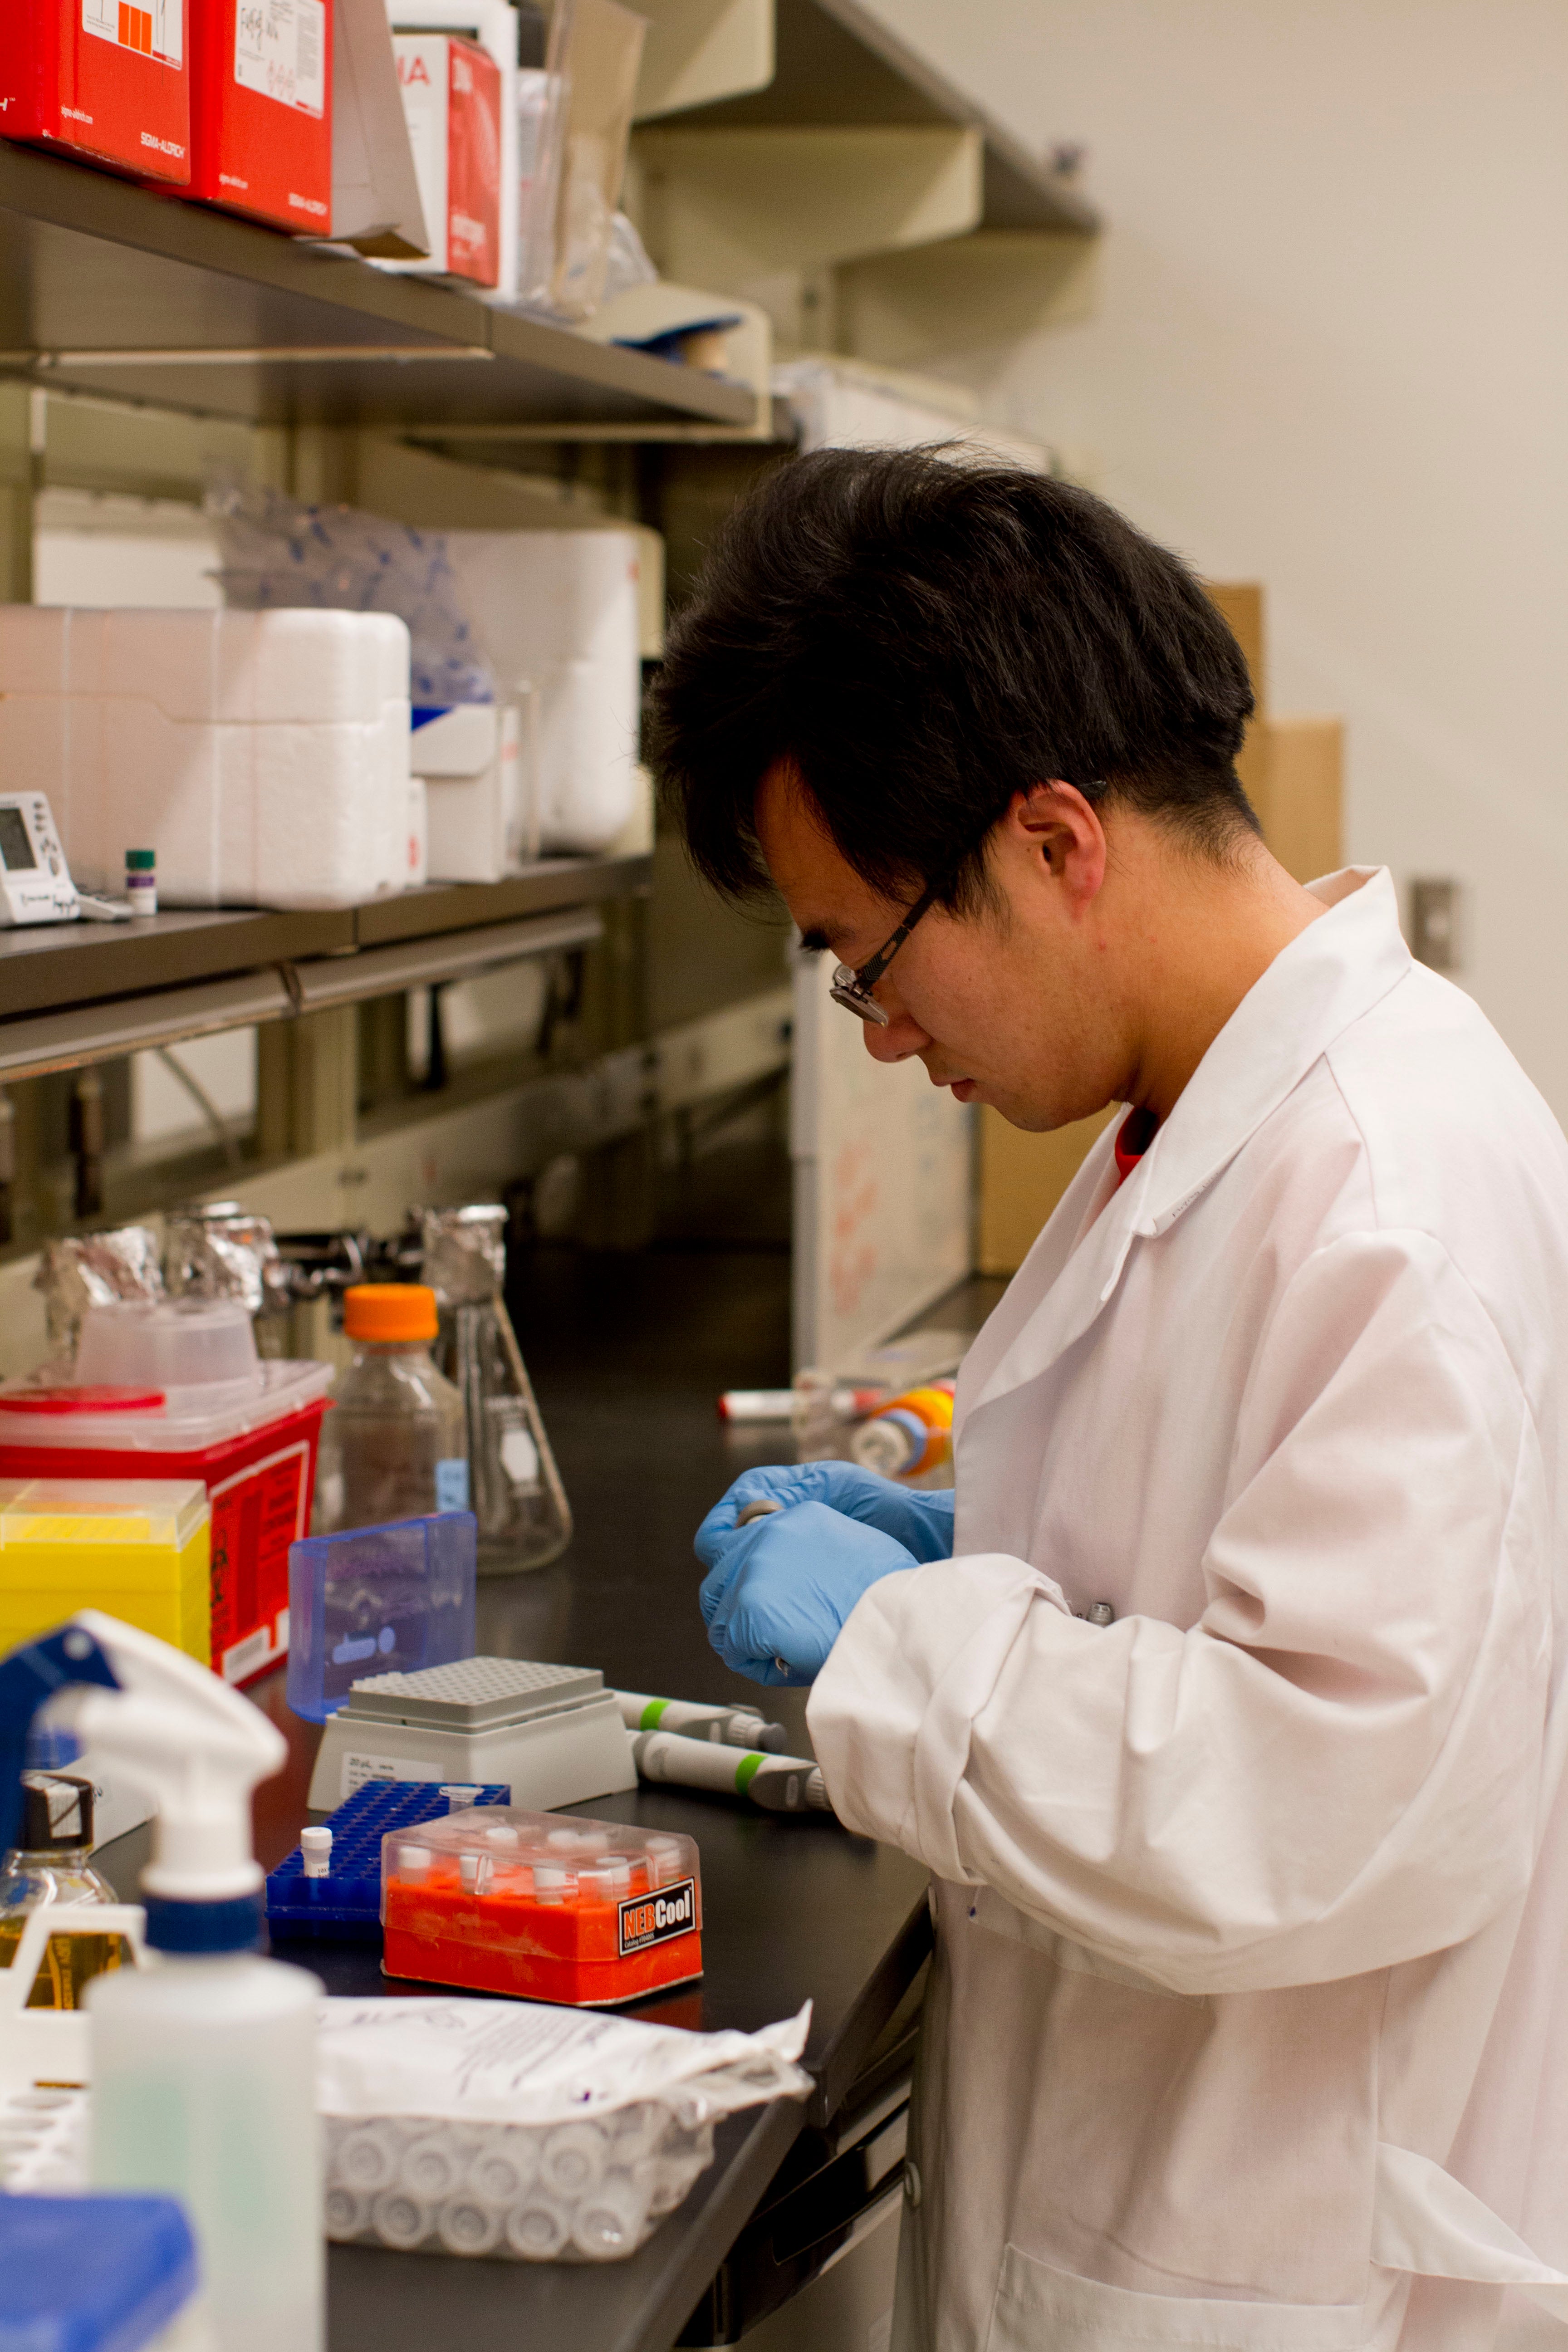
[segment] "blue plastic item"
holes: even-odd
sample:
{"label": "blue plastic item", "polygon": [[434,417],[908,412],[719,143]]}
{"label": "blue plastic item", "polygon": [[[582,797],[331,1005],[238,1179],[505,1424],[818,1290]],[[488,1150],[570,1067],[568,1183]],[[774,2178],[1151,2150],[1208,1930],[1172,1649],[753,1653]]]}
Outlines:
{"label": "blue plastic item", "polygon": [[172,2199],[154,2196],[95,2194],[52,2197],[31,2194],[0,2196],[0,2352],[136,2352],[172,2320],[196,2290],[196,2265],[191,2230],[182,2208]]}
{"label": "blue plastic item", "polygon": [[287,1681],[287,1704],[300,1717],[322,1723],[344,1703],[354,1682],[373,1675],[451,1664],[475,1654],[477,1520],[471,1511],[455,1510],[295,1541],[289,1549],[289,1650]]}
{"label": "blue plastic item", "polygon": [[[387,1833],[444,1818],[450,1809],[438,1782],[376,1781],[365,1783],[322,1823],[333,1833],[328,1874],[307,1879],[301,1848],[297,1847],[267,1879],[267,1916],[273,1942],[293,1937],[374,1942],[381,1941],[382,1838]],[[484,1784],[472,1801],[479,1805],[508,1805],[511,1795],[507,1784]]]}

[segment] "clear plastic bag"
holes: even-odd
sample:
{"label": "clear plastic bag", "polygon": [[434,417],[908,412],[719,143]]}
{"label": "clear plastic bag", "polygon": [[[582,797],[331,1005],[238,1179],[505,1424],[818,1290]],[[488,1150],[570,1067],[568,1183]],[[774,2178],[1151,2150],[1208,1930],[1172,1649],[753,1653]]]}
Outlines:
{"label": "clear plastic bag", "polygon": [[349,507],[306,507],[274,490],[229,489],[212,495],[207,509],[216,529],[223,567],[218,575],[227,604],[242,610],[304,607],[390,613],[405,620],[412,639],[410,700],[427,709],[495,700],[495,683],[458,593],[444,535],[416,530]]}
{"label": "clear plastic bag", "polygon": [[605,2262],[626,2258],[684,2199],[712,2159],[715,2120],[771,2100],[808,2096],[812,2079],[800,2066],[811,2011],[752,2032],[691,2032],[598,2011],[583,2014],[540,2004],[443,2000],[327,2000],[321,2008],[317,2091],[326,2131],[325,2228],[330,2238],[530,2261]]}
{"label": "clear plastic bag", "polygon": [[520,100],[523,152],[533,157],[526,173],[521,299],[528,306],[573,321],[590,318],[605,299],[615,222],[623,180],[647,21],[615,0],[556,0],[545,68]]}

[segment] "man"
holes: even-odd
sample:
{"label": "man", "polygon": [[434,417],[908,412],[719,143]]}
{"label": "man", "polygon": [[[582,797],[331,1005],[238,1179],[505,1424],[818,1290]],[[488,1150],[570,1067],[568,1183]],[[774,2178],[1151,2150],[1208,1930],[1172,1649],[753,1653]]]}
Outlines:
{"label": "man", "polygon": [[663,787],[700,869],[732,893],[773,884],[881,1061],[920,1056],[932,1080],[1036,1131],[1121,1103],[963,1366],[955,1412],[956,1507],[834,1463],[748,1473],[700,1531],[710,1638],[742,1674],[815,1684],[807,1719],[839,1816],[931,1865],[938,1941],[924,2032],[896,2340],[942,2352],[1113,2352],[1170,2345],[1222,2352],[1468,2352],[1562,2337],[1568,2309],[1568,1714],[1562,1706],[1568,1150],[1553,1118],[1470,1000],[1408,958],[1387,873],[1352,869],[1301,889],[1265,850],[1232,765],[1252,700],[1239,651],[1191,574],[1094,498],[1047,479],[917,454],[826,452],[779,472],[732,521],[672,640],[653,719]]}

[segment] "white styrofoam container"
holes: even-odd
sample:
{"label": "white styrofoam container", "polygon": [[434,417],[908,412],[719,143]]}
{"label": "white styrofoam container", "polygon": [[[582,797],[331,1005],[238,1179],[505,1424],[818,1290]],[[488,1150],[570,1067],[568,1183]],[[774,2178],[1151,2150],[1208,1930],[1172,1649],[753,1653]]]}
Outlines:
{"label": "white styrofoam container", "polygon": [[415,809],[409,766],[409,635],[396,616],[324,610],[114,610],[0,606],[0,772],[47,793],[73,877],[86,889],[119,891],[128,847],[154,848],[160,900],[166,905],[345,906],[407,885]]}
{"label": "white styrofoam container", "polygon": [[639,551],[635,532],[613,529],[525,531],[451,530],[445,537],[459,597],[505,697],[540,692],[537,799],[540,845],[544,851],[599,854],[621,833],[637,805],[640,679],[637,588]]}
{"label": "white styrofoam container", "polygon": [[525,805],[522,711],[515,699],[498,704],[458,705],[426,718],[417,713],[412,741],[412,762],[426,791],[429,880],[493,883],[519,871],[526,856],[535,853]]}

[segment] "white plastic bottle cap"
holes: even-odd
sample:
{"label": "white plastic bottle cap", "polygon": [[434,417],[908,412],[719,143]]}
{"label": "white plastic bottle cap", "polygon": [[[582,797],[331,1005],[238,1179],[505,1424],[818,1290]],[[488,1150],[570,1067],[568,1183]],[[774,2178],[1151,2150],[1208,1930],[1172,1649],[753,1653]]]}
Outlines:
{"label": "white plastic bottle cap", "polygon": [[535,1899],[542,1904],[565,1903],[574,1889],[574,1874],[561,1868],[539,1864],[533,1871]]}
{"label": "white plastic bottle cap", "polygon": [[432,1858],[431,1850],[418,1845],[405,1845],[398,1850],[398,1866],[400,1874],[411,1878],[424,1877],[430,1866]]}

